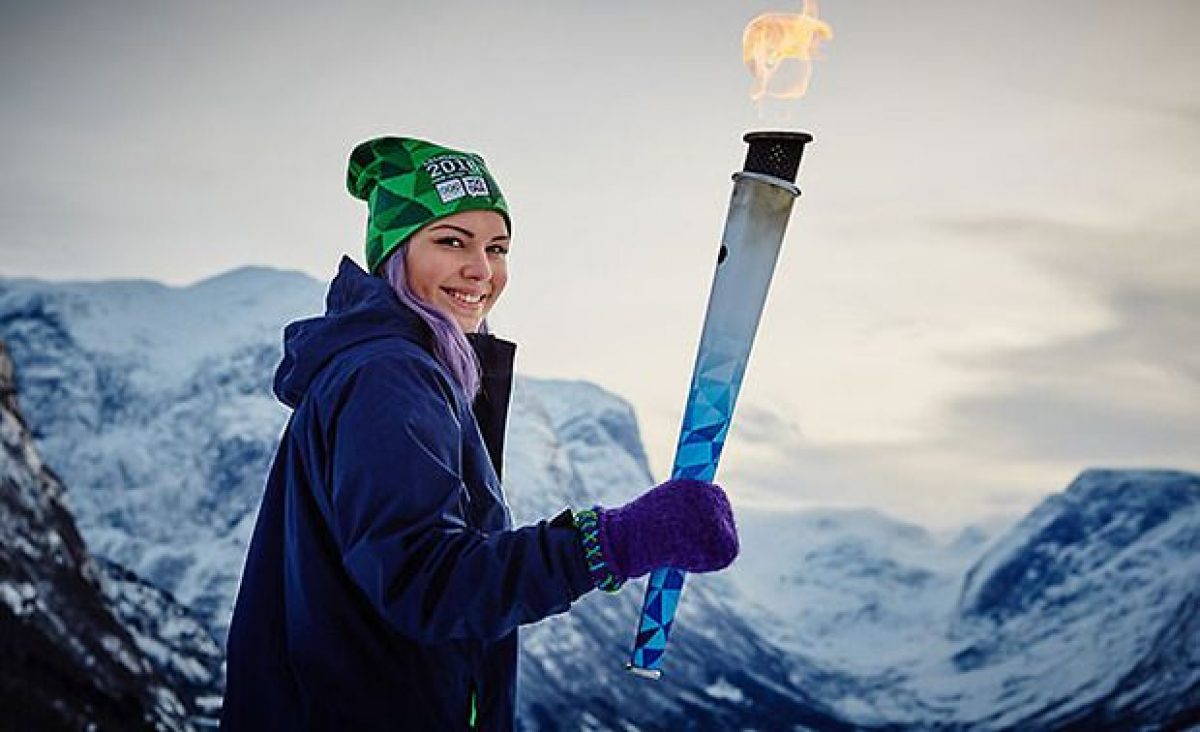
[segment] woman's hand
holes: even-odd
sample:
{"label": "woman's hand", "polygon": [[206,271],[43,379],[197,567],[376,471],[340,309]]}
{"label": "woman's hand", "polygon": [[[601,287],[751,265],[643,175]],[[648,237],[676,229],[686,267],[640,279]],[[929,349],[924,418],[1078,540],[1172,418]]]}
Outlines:
{"label": "woman's hand", "polygon": [[738,554],[739,544],[731,507],[723,490],[715,484],[695,480],[677,479],[658,485],[628,504],[615,509],[595,508],[594,512],[581,512],[582,521],[577,518],[590,568],[597,585],[604,589],[615,589],[628,578],[641,576],[657,568],[669,566],[689,572],[705,572],[723,569],[731,564]]}

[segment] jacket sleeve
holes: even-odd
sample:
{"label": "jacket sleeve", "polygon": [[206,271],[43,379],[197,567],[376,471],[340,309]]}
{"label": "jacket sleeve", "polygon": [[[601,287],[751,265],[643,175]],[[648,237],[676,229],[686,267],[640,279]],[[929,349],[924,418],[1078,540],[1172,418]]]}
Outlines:
{"label": "jacket sleeve", "polygon": [[384,356],[362,364],[342,387],[328,425],[329,469],[323,510],[334,535],[347,573],[379,613],[402,635],[426,644],[465,638],[491,640],[502,637],[517,627],[565,611],[574,600],[593,588],[575,529],[546,523],[487,534],[467,525],[462,510],[468,499],[461,466],[461,426],[444,390],[449,389],[435,369],[414,359]]}

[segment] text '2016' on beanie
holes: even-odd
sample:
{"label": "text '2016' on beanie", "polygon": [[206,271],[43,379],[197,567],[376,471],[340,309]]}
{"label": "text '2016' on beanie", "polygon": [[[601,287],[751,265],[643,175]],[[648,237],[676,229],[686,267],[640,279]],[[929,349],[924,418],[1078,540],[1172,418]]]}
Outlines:
{"label": "text '2016' on beanie", "polygon": [[352,195],[368,203],[369,211],[366,246],[367,270],[375,275],[385,259],[417,230],[438,219],[464,211],[491,210],[503,216],[511,233],[511,227],[507,203],[481,156],[413,138],[381,137],[360,143],[351,153],[347,175],[347,188]]}

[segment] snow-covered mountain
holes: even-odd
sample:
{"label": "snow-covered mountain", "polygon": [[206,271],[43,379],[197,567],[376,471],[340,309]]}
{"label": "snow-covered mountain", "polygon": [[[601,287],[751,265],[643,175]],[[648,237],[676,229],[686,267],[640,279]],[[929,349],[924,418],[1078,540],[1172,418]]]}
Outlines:
{"label": "snow-covered mountain", "polygon": [[[1200,476],[1166,472],[1089,471],[1015,527],[984,526],[941,537],[868,511],[825,511],[781,515],[739,510],[743,554],[729,572],[689,579],[662,682],[648,683],[622,671],[643,591],[637,582],[615,597],[593,593],[569,613],[525,629],[519,706],[525,728],[988,729],[1027,728],[1173,728],[1200,721],[1197,600],[1200,596]],[[322,285],[299,274],[247,268],[185,288],[126,282],[54,285],[28,280],[0,280],[0,337],[10,341],[39,446],[66,478],[82,532],[97,552],[131,567],[190,605],[218,635],[223,633],[266,470],[286,415],[268,391],[284,322],[321,310]],[[563,507],[621,503],[653,484],[630,405],[590,383],[517,379],[505,461],[505,487],[519,524],[553,516]]]}
{"label": "snow-covered mountain", "polygon": [[0,589],[0,730],[32,730],[126,729],[191,730],[211,716],[220,686],[221,650],[201,625],[160,590],[146,585],[124,569],[92,558],[62,502],[63,488],[59,478],[42,463],[18,406],[7,349],[0,343]]}
{"label": "snow-covered mountain", "polygon": [[995,528],[968,527],[955,536],[934,537],[923,529],[868,512],[820,511],[784,518],[742,513],[743,557],[730,576],[746,597],[769,598],[770,607],[749,606],[749,617],[783,619],[780,623],[763,622],[769,639],[825,668],[836,668],[854,677],[847,686],[810,679],[806,687],[840,715],[864,726],[939,727],[977,729],[1172,729],[1200,723],[1200,475],[1170,471],[1089,470],[991,543],[987,540]]}
{"label": "snow-covered mountain", "polygon": [[[137,571],[188,604],[219,635],[225,631],[265,475],[287,413],[272,398],[269,384],[280,354],[280,330],[285,321],[321,310],[322,285],[299,275],[250,268],[182,289],[138,282],[49,285],[28,280],[0,280],[0,338],[8,339],[19,367],[18,381],[36,425],[39,444],[73,486],[71,504],[84,535],[97,552]],[[527,729],[614,728],[627,721],[640,727],[702,728],[721,721],[769,726],[779,718],[836,727],[841,723],[802,691],[778,684],[796,664],[783,652],[767,644],[739,616],[720,578],[698,578],[689,586],[689,602],[675,635],[681,642],[666,684],[646,684],[623,671],[639,608],[641,588],[635,585],[617,597],[591,596],[569,615],[552,618],[526,631],[519,706]],[[517,521],[547,519],[567,507],[624,501],[652,485],[631,407],[591,384],[519,379],[515,386],[504,478]]]}
{"label": "snow-covered mountain", "polygon": [[1078,477],[1065,493],[1049,498],[987,552],[966,576],[950,635],[963,646],[950,660],[956,673],[942,680],[938,690],[944,697],[954,696],[971,721],[997,727],[1132,727],[1147,719],[1200,724],[1200,475],[1179,472],[1089,470]]}
{"label": "snow-covered mountain", "polygon": [[203,618],[219,636],[224,632],[267,466],[287,414],[269,393],[269,381],[280,355],[279,325],[293,317],[321,311],[322,286],[301,274],[251,268],[235,271],[183,289],[143,281],[52,285],[26,279],[0,282],[0,338],[7,340],[18,367],[18,384],[40,449],[72,488],[67,500],[92,551],[136,571],[169,592]]}

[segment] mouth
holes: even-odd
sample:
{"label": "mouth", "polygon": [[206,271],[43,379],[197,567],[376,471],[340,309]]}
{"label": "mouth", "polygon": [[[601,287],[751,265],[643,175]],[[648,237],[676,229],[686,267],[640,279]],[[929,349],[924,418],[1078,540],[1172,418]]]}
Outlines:
{"label": "mouth", "polygon": [[468,312],[478,312],[482,310],[490,297],[487,293],[475,293],[449,288],[440,288],[445,293],[446,293],[452,303],[456,306]]}

